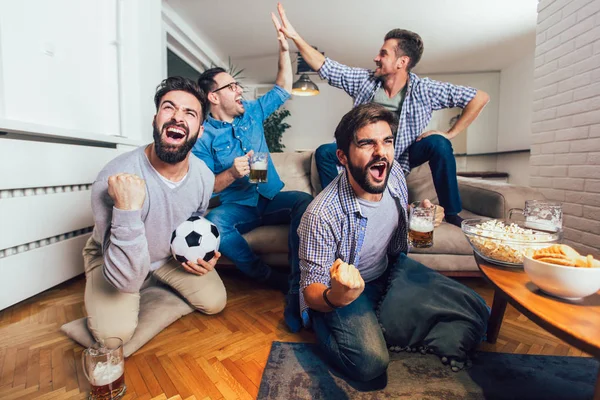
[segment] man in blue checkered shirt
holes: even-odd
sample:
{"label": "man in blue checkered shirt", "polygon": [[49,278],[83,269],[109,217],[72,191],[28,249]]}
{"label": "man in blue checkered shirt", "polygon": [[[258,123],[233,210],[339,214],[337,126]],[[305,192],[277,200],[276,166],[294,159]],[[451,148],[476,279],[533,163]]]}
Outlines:
{"label": "man in blue checkered shirt", "polygon": [[[394,129],[397,122],[395,116],[381,105],[368,103],[354,108],[343,117],[335,132],[338,156],[345,169],[317,196],[304,213],[298,231],[300,242],[300,301],[304,323],[313,326],[319,344],[327,360],[354,380],[369,381],[384,376],[389,360],[388,347],[392,350],[420,349],[434,353],[457,369],[464,365],[469,351],[475,347],[484,335],[489,314],[484,301],[475,292],[407,257],[407,190],[403,171],[394,159]],[[441,223],[444,211],[440,211],[436,223]],[[427,199],[424,205],[434,207]]]}
{"label": "man in blue checkered shirt", "polygon": [[[396,114],[399,122],[396,134],[395,156],[406,175],[413,168],[429,161],[434,183],[440,204],[446,211],[446,221],[460,227],[462,219],[458,214],[462,209],[456,174],[456,164],[450,140],[468,127],[488,102],[490,97],[484,92],[476,89],[428,79],[422,79],[410,71],[420,61],[423,51],[423,42],[418,34],[405,30],[395,28],[385,36],[384,43],[374,61],[376,65],[375,70],[348,67],[325,57],[302,39],[287,19],[280,3],[278,7],[282,23],[281,31],[289,38],[293,40],[305,61],[334,87],[341,88],[354,99],[354,106],[371,102],[379,103]],[[322,186],[326,187],[338,173],[335,143],[319,146],[315,155]],[[433,111],[453,107],[463,108],[462,114],[448,132],[436,131],[423,132],[431,119]]]}

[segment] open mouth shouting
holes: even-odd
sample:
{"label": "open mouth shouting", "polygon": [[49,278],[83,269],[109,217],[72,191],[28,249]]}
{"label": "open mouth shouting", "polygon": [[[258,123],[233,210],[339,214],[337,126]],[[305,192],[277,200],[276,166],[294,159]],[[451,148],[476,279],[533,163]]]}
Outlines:
{"label": "open mouth shouting", "polygon": [[387,171],[389,167],[389,163],[384,159],[380,160],[370,163],[367,169],[368,169],[369,174],[375,182],[380,183],[385,181],[387,176]]}
{"label": "open mouth shouting", "polygon": [[183,127],[175,125],[174,123],[163,128],[165,132],[165,143],[172,145],[179,145],[185,141],[188,134],[188,130],[187,127]]}

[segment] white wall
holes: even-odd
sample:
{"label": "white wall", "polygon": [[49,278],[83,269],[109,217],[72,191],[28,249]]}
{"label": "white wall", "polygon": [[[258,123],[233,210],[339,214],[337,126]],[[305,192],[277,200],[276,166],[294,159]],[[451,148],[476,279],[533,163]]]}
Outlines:
{"label": "white wall", "polygon": [[[441,81],[449,82],[459,85],[470,86],[488,93],[490,97],[490,101],[478,117],[469,127],[466,132],[460,134],[467,134],[467,154],[473,154],[495,152],[497,147],[499,101],[500,72],[486,72],[484,73],[454,74],[434,75],[428,75],[429,78]],[[443,124],[440,128],[448,130],[447,122],[444,118]],[[444,115],[449,115],[447,110]],[[426,130],[430,129],[431,123]]]}
{"label": "white wall", "polygon": [[150,119],[154,113],[152,99],[156,87],[163,75],[163,39],[160,0],[90,0],[86,1],[70,0],[23,0],[0,2],[0,105],[0,125],[23,126],[22,130],[26,131],[34,126],[69,132],[61,135],[84,139],[93,135],[109,136],[120,135],[138,140],[151,138]]}
{"label": "white wall", "polygon": [[501,154],[497,155],[496,167],[496,171],[501,172],[505,172],[509,174],[508,184],[509,183],[522,186],[529,186],[530,169],[529,166],[529,153],[516,153],[512,154]]}
{"label": "white wall", "polygon": [[[26,298],[83,272],[82,248],[93,224],[89,200],[91,184],[100,169],[111,159],[132,147],[152,139],[151,119],[155,112],[153,101],[155,90],[165,72],[163,58],[165,46],[161,16],[161,0],[57,0],[50,2],[44,0],[0,1],[0,130],[9,134],[0,136],[0,171],[11,170],[11,174],[0,174],[0,209],[4,214],[0,228],[0,273],[5,279],[7,287],[0,299],[0,309]],[[112,136],[121,133],[130,139]],[[39,226],[32,226],[32,221],[37,221]],[[119,47],[114,43],[120,36]],[[122,57],[117,56],[120,47]]]}
{"label": "white wall", "polygon": [[98,1],[57,0],[50,2],[42,0],[23,0],[19,1],[4,1],[0,3],[1,54],[3,87],[4,118],[50,126],[90,131],[94,133],[114,135],[119,134],[116,46],[112,44],[116,38],[116,0]]}
{"label": "white wall", "polygon": [[500,91],[499,114],[497,150],[502,151],[529,149],[531,133],[533,90],[533,78],[535,43],[531,43],[531,50],[529,54],[501,71],[500,78]]}
{"label": "white wall", "polygon": [[286,147],[285,151],[294,151],[300,149],[315,149],[321,144],[333,142],[335,129],[341,119],[352,107],[353,99],[342,90],[331,87],[324,81],[319,80],[315,75],[309,76],[318,86],[320,91],[319,95],[310,97],[294,96],[292,100],[288,100],[284,106],[292,113],[285,121],[292,126],[283,135],[283,143]]}
{"label": "white wall", "polygon": [[584,254],[600,255],[600,37],[600,2],[575,2],[568,0],[541,0],[538,5],[537,41],[535,56],[534,87],[530,167],[531,171],[530,184],[544,194],[548,199],[561,202],[563,206],[563,225],[565,242],[575,247]]}

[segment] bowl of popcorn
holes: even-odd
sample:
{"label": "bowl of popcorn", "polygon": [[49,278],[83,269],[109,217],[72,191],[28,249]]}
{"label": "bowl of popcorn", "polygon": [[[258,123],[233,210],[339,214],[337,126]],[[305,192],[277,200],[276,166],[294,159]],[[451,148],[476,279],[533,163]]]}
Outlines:
{"label": "bowl of popcorn", "polygon": [[524,252],[531,249],[536,250],[559,242],[562,237],[562,231],[550,232],[528,228],[522,223],[509,220],[482,218],[476,219],[467,219],[462,222],[462,230],[472,247],[474,252],[488,262],[510,267],[523,267]]}
{"label": "bowl of popcorn", "polygon": [[578,300],[600,291],[600,261],[595,259],[591,255],[583,256],[569,246],[557,244],[535,250],[531,249],[524,253],[524,270],[534,284],[543,291],[551,295],[569,300]]}

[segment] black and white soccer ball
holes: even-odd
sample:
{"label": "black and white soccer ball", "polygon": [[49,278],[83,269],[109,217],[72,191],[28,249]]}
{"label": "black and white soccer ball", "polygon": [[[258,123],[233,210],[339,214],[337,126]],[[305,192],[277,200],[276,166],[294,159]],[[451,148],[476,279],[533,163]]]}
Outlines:
{"label": "black and white soccer ball", "polygon": [[196,262],[200,258],[206,261],[211,260],[214,256],[219,247],[220,241],[220,235],[217,227],[205,218],[198,216],[192,216],[178,226],[171,236],[171,251],[174,258],[178,261],[183,263],[189,260]]}

